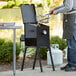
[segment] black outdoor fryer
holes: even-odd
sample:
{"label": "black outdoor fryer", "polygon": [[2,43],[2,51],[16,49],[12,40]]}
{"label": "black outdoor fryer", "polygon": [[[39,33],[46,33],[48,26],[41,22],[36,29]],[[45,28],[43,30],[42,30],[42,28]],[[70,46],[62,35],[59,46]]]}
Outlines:
{"label": "black outdoor fryer", "polygon": [[30,47],[35,47],[36,48],[36,52],[33,65],[33,70],[35,67],[35,65],[37,56],[38,54],[39,61],[41,72],[43,71],[41,61],[39,52],[39,48],[43,48],[41,47],[45,48],[48,48],[49,50],[51,59],[53,71],[55,70],[52,56],[50,45],[49,29],[49,28],[50,27],[40,23],[38,23],[36,16],[35,5],[33,4],[22,4],[21,6],[21,10],[24,26],[24,33],[25,45],[25,49],[22,63],[21,70],[22,71],[23,70],[25,57],[27,48]]}

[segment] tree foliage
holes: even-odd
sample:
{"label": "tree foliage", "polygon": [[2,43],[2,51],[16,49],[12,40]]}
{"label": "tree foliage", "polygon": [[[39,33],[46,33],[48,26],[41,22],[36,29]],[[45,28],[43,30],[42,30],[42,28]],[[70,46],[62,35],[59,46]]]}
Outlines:
{"label": "tree foliage", "polygon": [[62,0],[53,0],[53,4],[50,6],[55,7],[59,5],[64,1]]}
{"label": "tree foliage", "polygon": [[[45,6],[49,8],[49,6],[54,7],[61,4],[63,0],[41,0],[40,3],[41,1],[40,5],[42,5],[45,9]],[[25,2],[30,3],[34,3],[36,6],[38,4],[39,6],[39,1],[37,0],[38,1],[32,0],[0,0],[1,1],[5,1],[10,2],[8,1],[13,1],[15,3],[14,7],[16,5],[22,3],[20,4],[25,3],[27,3]],[[19,3],[19,2],[20,2],[21,3]],[[18,6],[19,6],[20,5],[18,5]]]}

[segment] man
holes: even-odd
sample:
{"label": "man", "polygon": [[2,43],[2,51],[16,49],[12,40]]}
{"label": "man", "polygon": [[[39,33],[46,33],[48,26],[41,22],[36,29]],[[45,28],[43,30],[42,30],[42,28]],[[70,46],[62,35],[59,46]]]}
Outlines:
{"label": "man", "polygon": [[68,52],[67,57],[68,64],[63,67],[61,67],[61,70],[70,71],[76,71],[76,0],[64,0],[62,5],[56,7],[51,9],[49,13],[51,14],[55,14],[54,15],[59,13],[63,13],[63,38],[66,39],[67,39],[67,42],[66,40],[68,48],[67,51]]}

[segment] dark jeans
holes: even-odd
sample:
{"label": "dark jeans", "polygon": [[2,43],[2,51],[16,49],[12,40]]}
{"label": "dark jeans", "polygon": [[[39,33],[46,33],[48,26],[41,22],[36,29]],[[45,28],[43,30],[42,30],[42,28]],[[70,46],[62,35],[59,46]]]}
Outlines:
{"label": "dark jeans", "polygon": [[[69,64],[76,67],[76,23],[74,26],[73,34],[73,38],[71,39],[67,39],[68,50],[67,51],[67,60]],[[70,31],[70,30],[69,29],[69,31]]]}

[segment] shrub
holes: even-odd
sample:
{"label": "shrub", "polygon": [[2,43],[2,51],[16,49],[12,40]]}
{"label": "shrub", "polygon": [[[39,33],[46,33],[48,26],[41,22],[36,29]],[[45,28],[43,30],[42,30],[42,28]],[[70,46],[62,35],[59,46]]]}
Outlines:
{"label": "shrub", "polygon": [[36,5],[38,6],[36,7],[43,7],[42,3],[40,3]]}
{"label": "shrub", "polygon": [[15,2],[13,1],[9,1],[8,0],[7,5],[6,5],[1,8],[13,8],[11,7],[15,6]]}
{"label": "shrub", "polygon": [[0,39],[0,46],[6,41],[4,39]]}
{"label": "shrub", "polygon": [[52,36],[51,39],[51,44],[59,44],[59,49],[64,50],[65,49],[67,45],[66,44],[66,40],[61,38],[58,36]]}
{"label": "shrub", "polygon": [[17,0],[16,3],[15,7],[16,6],[18,7],[23,3],[22,0]]}
{"label": "shrub", "polygon": [[46,59],[47,57],[47,53],[48,49],[46,48],[40,48],[40,55],[42,59]]}
{"label": "shrub", "polygon": [[8,8],[12,8],[15,4],[15,2],[13,1],[8,1],[7,6]]}
{"label": "shrub", "polygon": [[[13,42],[12,41],[8,41],[3,39],[0,39],[0,62],[11,62],[13,59]],[[18,44],[16,44],[16,56],[17,60],[20,52],[20,50]],[[2,40],[2,41],[1,42],[1,40]]]}

